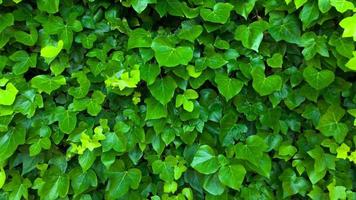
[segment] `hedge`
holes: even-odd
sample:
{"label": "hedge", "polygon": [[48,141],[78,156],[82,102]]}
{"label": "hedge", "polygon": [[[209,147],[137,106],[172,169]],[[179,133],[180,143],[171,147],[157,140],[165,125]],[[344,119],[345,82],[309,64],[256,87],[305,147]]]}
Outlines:
{"label": "hedge", "polygon": [[356,119],[356,50],[356,0],[105,0],[0,0],[0,200],[11,200],[70,200],[129,199],[174,200],[213,199],[271,200],[275,199],[356,200]]}

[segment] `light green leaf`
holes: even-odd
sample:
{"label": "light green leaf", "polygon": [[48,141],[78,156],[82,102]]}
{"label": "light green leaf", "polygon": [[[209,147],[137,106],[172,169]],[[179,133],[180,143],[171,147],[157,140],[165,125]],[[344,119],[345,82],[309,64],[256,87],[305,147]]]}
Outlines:
{"label": "light green leaf", "polygon": [[334,81],[335,77],[334,73],[332,71],[328,70],[323,70],[319,71],[316,69],[312,67],[306,67],[303,72],[303,76],[305,80],[309,85],[318,90],[324,89],[325,88],[331,84]]}
{"label": "light green leaf", "polygon": [[354,16],[344,18],[344,19],[340,21],[339,25],[344,29],[342,36],[343,37],[353,37],[353,40],[356,41],[356,22],[355,24],[356,18],[356,14],[352,15]]}
{"label": "light green leaf", "polygon": [[48,75],[38,75],[31,79],[31,87],[37,89],[40,93],[44,91],[45,93],[50,94],[51,94],[51,92],[60,88],[61,86],[66,84],[66,80],[64,76],[60,75],[58,76],[52,77]]}
{"label": "light green leaf", "polygon": [[224,24],[226,23],[230,16],[230,13],[234,6],[229,3],[216,3],[213,7],[212,9],[206,8],[204,8],[200,9],[200,14],[203,19],[204,20],[210,22]]}
{"label": "light green leaf", "polygon": [[356,70],[356,51],[353,52],[353,56],[345,65],[346,67],[352,70]]}
{"label": "light green leaf", "polygon": [[1,166],[0,171],[0,190],[2,188],[6,180],[6,174],[3,168]]}
{"label": "light green leaf", "polygon": [[173,98],[175,89],[176,89],[177,85],[175,81],[172,77],[168,76],[165,77],[157,80],[151,85],[149,86],[148,87],[153,97],[157,100],[163,105],[165,105]]}
{"label": "light green leaf", "polygon": [[339,186],[341,185],[336,186],[336,182],[334,179],[333,182],[328,185],[327,188],[329,192],[329,199],[332,200],[339,200],[346,199],[346,188],[343,186]]}
{"label": "light green leaf", "polygon": [[243,86],[243,82],[237,79],[233,78],[229,78],[228,76],[221,73],[217,73],[215,77],[215,81],[218,87],[219,92],[225,97],[226,101],[228,101],[235,96],[240,92]]}
{"label": "light green leaf", "polygon": [[18,92],[17,88],[11,83],[9,83],[6,85],[6,89],[4,90],[0,88],[0,105],[12,105],[14,103],[16,96]]}
{"label": "light green leaf", "polygon": [[294,0],[294,2],[296,9],[298,9],[305,4],[308,0]]}
{"label": "light green leaf", "polygon": [[225,185],[233,189],[238,190],[239,190],[244,179],[246,172],[245,168],[242,165],[238,164],[232,164],[234,165],[229,165],[221,167],[221,168],[219,171],[219,180]]}
{"label": "light green leaf", "polygon": [[212,174],[216,172],[219,169],[220,165],[214,151],[210,146],[206,145],[201,145],[195,154],[193,159],[191,165],[194,169],[203,174]]}
{"label": "light green leaf", "polygon": [[41,56],[45,58],[53,59],[54,58],[59,54],[63,47],[63,43],[64,44],[62,40],[59,40],[56,46],[52,46],[50,45],[46,46],[41,49]]}
{"label": "light green leaf", "polygon": [[352,2],[345,0],[330,0],[330,3],[338,12],[343,13],[347,11],[347,10],[351,10],[354,9],[354,4]]}

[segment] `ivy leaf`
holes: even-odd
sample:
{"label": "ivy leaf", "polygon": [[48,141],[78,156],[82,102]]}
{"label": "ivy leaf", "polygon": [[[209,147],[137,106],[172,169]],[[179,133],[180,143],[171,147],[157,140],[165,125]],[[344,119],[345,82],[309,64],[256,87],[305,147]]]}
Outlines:
{"label": "ivy leaf", "polygon": [[303,72],[303,76],[305,80],[309,85],[318,90],[324,89],[325,88],[331,84],[334,81],[335,77],[333,72],[329,70],[323,70],[319,71],[316,69],[312,67],[306,67]]}
{"label": "ivy leaf", "polygon": [[12,105],[14,102],[16,98],[16,96],[18,92],[17,88],[11,83],[8,83],[5,90],[1,89],[0,90],[0,105]]}
{"label": "ivy leaf", "polygon": [[343,13],[347,11],[348,10],[352,10],[354,8],[354,4],[353,3],[346,0],[330,0],[330,5],[332,5],[338,12]]}
{"label": "ivy leaf", "polygon": [[12,13],[7,13],[0,16],[0,33],[8,27],[13,25],[14,23],[14,17]]}
{"label": "ivy leaf", "polygon": [[59,89],[61,86],[66,84],[66,80],[64,76],[60,75],[58,76],[52,77],[48,75],[40,75],[33,77],[31,80],[31,86],[36,89],[41,93],[42,92],[46,92],[44,93],[50,94],[55,90]]}
{"label": "ivy leaf", "polygon": [[97,39],[97,38],[96,34],[91,34],[87,35],[83,33],[80,33],[76,36],[75,41],[75,42],[80,43],[82,44],[84,48],[90,49],[93,48],[94,43]]}
{"label": "ivy leaf", "polygon": [[197,25],[190,21],[184,21],[186,22],[182,22],[181,28],[178,32],[177,35],[180,39],[184,39],[189,41],[192,42],[201,35],[203,31],[203,27],[201,25]]}
{"label": "ivy leaf", "polygon": [[193,159],[191,165],[194,169],[203,174],[212,174],[216,172],[219,168],[220,167],[217,156],[216,156],[214,151],[210,146],[206,145],[201,145],[195,154]]}
{"label": "ivy leaf", "polygon": [[65,133],[71,133],[74,129],[76,127],[77,119],[76,114],[68,110],[64,110],[58,115],[60,115],[59,120],[59,126],[60,130],[64,132]]}
{"label": "ivy leaf", "polygon": [[193,52],[192,48],[187,46],[183,46],[175,47],[173,43],[167,38],[162,37],[158,37],[153,40],[151,47],[154,50],[157,61],[160,66],[170,67],[174,67],[181,64],[186,66],[193,57]]}
{"label": "ivy leaf", "polygon": [[245,168],[242,165],[238,164],[232,164],[234,165],[223,166],[219,171],[219,180],[225,185],[236,190],[239,190],[244,179],[246,172]]}
{"label": "ivy leaf", "polygon": [[13,128],[9,129],[6,133],[1,135],[0,140],[0,162],[3,162],[14,154],[18,146],[25,143],[26,131],[23,127],[18,126],[18,127]]}
{"label": "ivy leaf", "polygon": [[346,67],[352,70],[356,70],[356,51],[353,52],[353,56],[345,65]]}
{"label": "ivy leaf", "polygon": [[156,79],[155,83],[149,86],[148,87],[153,97],[157,100],[163,105],[165,105],[173,98],[175,89],[176,89],[177,85],[175,81],[172,77],[168,76],[165,77],[157,80]]}
{"label": "ivy leaf", "polygon": [[221,183],[219,179],[217,174],[213,174],[213,175],[206,176],[203,184],[203,188],[209,193],[212,195],[217,196],[222,195],[224,193],[225,189],[224,185]]}
{"label": "ivy leaf", "polygon": [[27,33],[23,31],[18,31],[14,32],[14,36],[16,40],[16,41],[28,46],[34,46],[36,43],[38,39],[38,34],[36,29],[34,28],[30,28],[30,34]]}
{"label": "ivy leaf", "polygon": [[10,59],[11,60],[16,62],[13,67],[13,70],[12,70],[15,75],[20,75],[26,73],[30,67],[36,67],[37,61],[37,54],[34,53],[30,55],[25,51],[21,50],[19,51],[17,51],[14,53],[9,57]]}
{"label": "ivy leaf", "polygon": [[233,8],[233,6],[229,3],[216,3],[213,7],[212,9],[206,8],[204,8],[200,9],[200,14],[203,19],[204,20],[210,22],[216,23],[225,24],[230,16],[230,13]]}
{"label": "ivy leaf", "polygon": [[271,168],[271,162],[270,157],[266,156],[265,152],[268,150],[268,146],[264,140],[259,136],[255,135],[254,135],[247,137],[246,144],[240,143],[236,144],[235,147],[236,158],[248,161],[254,169],[262,175],[266,177],[270,177],[269,176]]}
{"label": "ivy leaf", "polygon": [[37,108],[42,108],[43,106],[43,100],[41,95],[37,94],[36,94],[35,90],[31,89],[24,92],[16,99],[14,106],[14,110],[18,111],[29,118],[33,116],[34,115]]}
{"label": "ivy leaf", "polygon": [[346,124],[339,122],[341,119],[345,114],[345,110],[338,106],[330,106],[325,114],[321,116],[317,129],[320,130],[322,134],[328,137],[333,136],[338,143],[340,143],[343,141],[349,130]]}
{"label": "ivy leaf", "polygon": [[331,7],[330,0],[318,0],[318,4],[319,10],[323,13],[325,13],[329,11]]}
{"label": "ivy leaf", "polygon": [[253,82],[252,87],[262,96],[264,96],[269,95],[276,91],[278,91],[281,89],[282,85],[282,78],[278,75],[273,75],[266,77],[265,78],[264,72],[262,68],[255,68],[252,72]]}
{"label": "ivy leaf", "polygon": [[56,167],[46,171],[46,174],[43,180],[44,181],[38,192],[41,198],[41,199],[45,199],[52,200],[58,199],[58,197],[64,197],[68,194],[70,180],[67,174],[62,174],[60,170]]}
{"label": "ivy leaf", "polygon": [[147,98],[146,97],[145,102],[147,106],[146,117],[145,119],[147,120],[154,119],[158,119],[167,117],[167,111],[166,106],[162,105],[161,103],[157,101],[153,98]]}
{"label": "ivy leaf", "polygon": [[176,107],[179,107],[183,105],[184,110],[189,111],[187,112],[192,112],[194,109],[194,102],[190,100],[192,100],[197,99],[199,95],[198,94],[195,90],[189,89],[188,89],[183,93],[185,94],[181,94],[177,95],[176,100]]}
{"label": "ivy leaf", "polygon": [[152,3],[156,3],[156,0],[132,0],[131,2],[132,6],[137,13],[142,13],[146,8],[148,4]]}
{"label": "ivy leaf", "polygon": [[84,192],[91,187],[96,187],[98,183],[96,174],[95,173],[93,170],[89,170],[85,172],[81,172],[83,171],[79,168],[74,168],[70,173],[71,181],[71,185],[74,191],[75,195],[78,195]]}
{"label": "ivy leaf", "polygon": [[302,11],[301,11],[299,16],[303,24],[303,29],[309,28],[319,17],[319,10],[318,6],[317,1],[312,1],[314,2],[309,2],[303,6],[303,7]]}
{"label": "ivy leaf", "polygon": [[298,43],[300,36],[301,32],[300,29],[300,25],[298,19],[292,14],[285,16],[283,14],[277,13],[271,13],[270,16],[269,20],[270,24],[269,32],[273,38],[277,41],[279,41],[283,40],[290,43]]}
{"label": "ivy leaf", "polygon": [[283,192],[283,198],[285,198],[291,196],[295,194],[301,194],[303,197],[309,188],[310,187],[307,181],[302,177],[297,177],[295,173],[292,169],[288,168],[284,170],[280,177],[279,177],[282,182]]}
{"label": "ivy leaf", "polygon": [[257,52],[258,52],[259,47],[261,42],[263,38],[263,32],[268,29],[269,25],[266,21],[260,20],[259,20],[247,25],[249,26],[243,25],[239,25],[236,29],[234,34],[236,40],[242,41],[243,46],[247,48],[252,49]]}
{"label": "ivy leaf", "polygon": [[307,32],[301,37],[300,46],[303,46],[304,48],[302,52],[302,53],[307,61],[313,58],[317,53],[322,56],[327,57],[329,57],[328,48],[326,44],[326,38],[317,36],[314,32]]}
{"label": "ivy leaf", "polygon": [[151,47],[152,40],[151,35],[149,32],[144,29],[140,28],[138,28],[130,32],[128,42],[128,49],[146,47]]}
{"label": "ivy leaf", "polygon": [[348,152],[350,151],[350,147],[347,144],[343,143],[342,142],[341,146],[336,149],[337,154],[336,158],[346,159],[348,156]]}
{"label": "ivy leaf", "polygon": [[47,13],[53,14],[57,12],[58,12],[59,8],[59,4],[60,0],[46,1],[48,0],[36,0],[38,8],[42,11],[49,12]]}
{"label": "ivy leaf", "polygon": [[331,200],[346,199],[346,194],[347,196],[346,189],[344,186],[339,186],[341,185],[336,186],[336,182],[334,179],[333,182],[330,183],[327,187],[327,188],[329,192],[329,199]]}
{"label": "ivy leaf", "polygon": [[141,78],[147,82],[147,85],[150,85],[154,83],[156,79],[156,78],[160,73],[160,67],[156,64],[146,64],[140,67],[141,74]]}
{"label": "ivy leaf", "polygon": [[137,189],[141,180],[141,172],[139,169],[133,168],[126,171],[116,172],[112,172],[109,177],[109,181],[106,188],[107,194],[108,199],[115,199],[123,196],[128,192],[130,188],[135,189]]}
{"label": "ivy leaf", "polygon": [[240,92],[243,86],[243,82],[237,79],[231,78],[223,74],[219,73],[218,72],[215,76],[215,81],[217,84],[219,92],[225,97],[226,101],[228,101],[235,96]]}
{"label": "ivy leaf", "polygon": [[235,9],[236,13],[242,16],[247,20],[248,15],[250,14],[254,7],[257,0],[246,0],[248,1],[240,0],[234,0],[233,3],[233,4],[235,7]]}
{"label": "ivy leaf", "polygon": [[96,158],[96,156],[93,151],[87,150],[81,155],[79,155],[78,160],[79,163],[83,171],[84,172],[85,172],[90,169],[90,168],[93,164]]}
{"label": "ivy leaf", "polygon": [[353,37],[353,40],[356,41],[356,24],[354,23],[356,19],[356,14],[352,15],[354,16],[344,18],[344,19],[340,21],[339,25],[344,29],[342,36],[343,37]]}
{"label": "ivy leaf", "polygon": [[268,66],[272,67],[273,68],[282,68],[283,60],[283,55],[279,53],[276,53],[272,55],[272,57],[267,59],[267,62]]}
{"label": "ivy leaf", "polygon": [[298,9],[304,5],[306,3],[307,3],[308,0],[294,0],[294,2],[296,9]]}
{"label": "ivy leaf", "polygon": [[59,40],[56,46],[49,45],[42,48],[41,51],[41,56],[45,58],[46,62],[49,63],[53,61],[61,51],[63,47],[63,40]]}
{"label": "ivy leaf", "polygon": [[4,184],[6,179],[6,175],[4,170],[2,167],[0,170],[0,190],[2,188]]}

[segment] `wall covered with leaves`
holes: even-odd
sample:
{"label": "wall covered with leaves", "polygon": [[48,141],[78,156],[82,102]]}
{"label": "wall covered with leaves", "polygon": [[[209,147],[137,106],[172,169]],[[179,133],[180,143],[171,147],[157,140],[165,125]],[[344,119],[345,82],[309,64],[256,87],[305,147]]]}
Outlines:
{"label": "wall covered with leaves", "polygon": [[0,200],[36,199],[47,200],[63,199],[86,200],[141,199],[164,200],[223,199],[270,200],[275,199],[356,200],[356,120],[356,50],[356,0],[105,0],[0,0]]}

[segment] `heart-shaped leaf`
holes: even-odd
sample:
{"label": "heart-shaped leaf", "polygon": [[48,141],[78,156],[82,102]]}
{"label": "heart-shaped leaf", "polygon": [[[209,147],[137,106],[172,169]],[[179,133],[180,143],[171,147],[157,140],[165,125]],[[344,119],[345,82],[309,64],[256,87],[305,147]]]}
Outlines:
{"label": "heart-shaped leaf", "polygon": [[328,70],[323,70],[319,71],[316,69],[312,67],[306,67],[303,72],[303,76],[306,82],[312,87],[318,90],[324,89],[325,88],[331,84],[334,81],[335,77],[334,73],[332,71]]}

